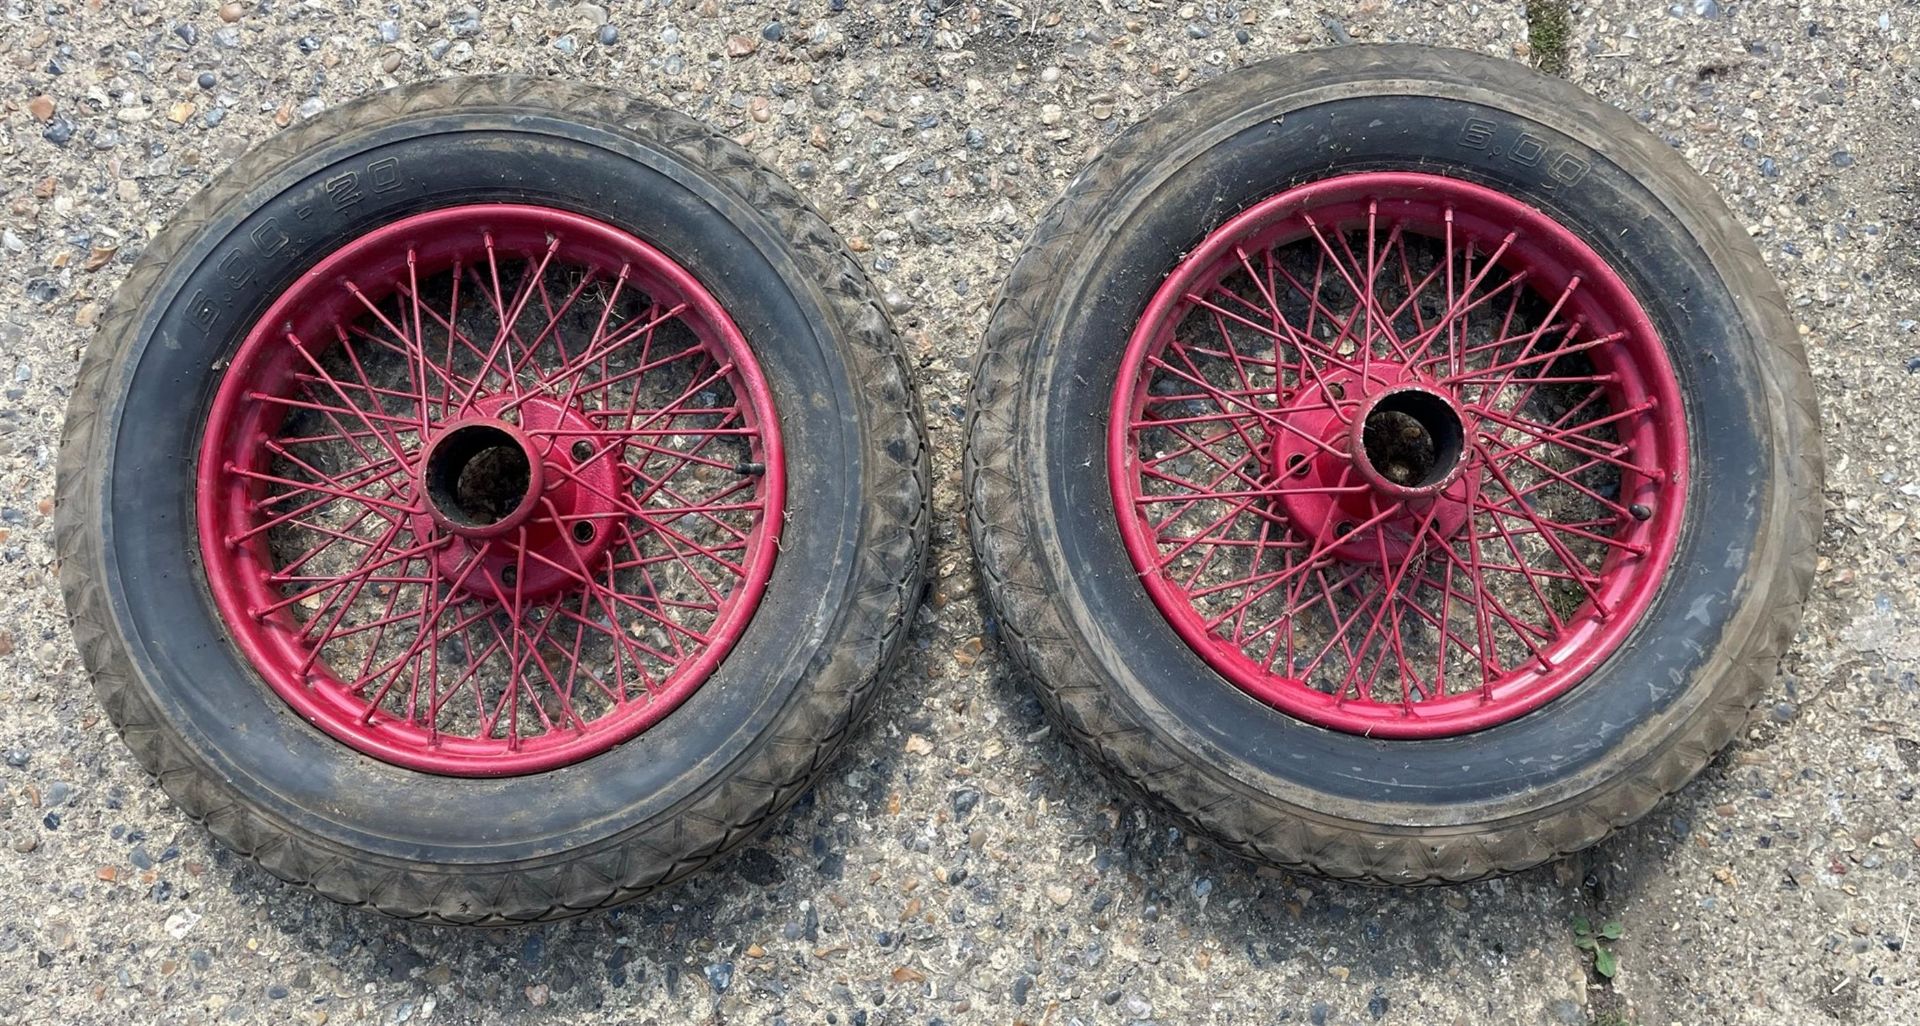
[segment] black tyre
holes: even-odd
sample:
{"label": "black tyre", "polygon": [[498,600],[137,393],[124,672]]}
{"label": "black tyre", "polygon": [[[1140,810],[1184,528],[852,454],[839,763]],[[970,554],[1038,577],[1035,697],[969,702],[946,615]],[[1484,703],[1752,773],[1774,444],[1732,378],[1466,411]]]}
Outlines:
{"label": "black tyre", "polygon": [[1780,293],[1740,225],[1679,156],[1613,108],[1520,66],[1450,49],[1356,46],[1276,60],[1223,75],[1136,125],[1080,174],[1038,227],[999,300],[978,364],[965,459],[971,535],[1008,645],[1066,734],[1115,775],[1198,832],[1251,859],[1376,884],[1437,884],[1520,870],[1594,843],[1683,786],[1740,730],[1794,633],[1813,567],[1822,468],[1814,397],[1802,349]]}
{"label": "black tyre", "polygon": [[449,80],[382,93],[326,113],[255,148],[190,202],[139,258],[85,356],[67,419],[58,472],[57,544],[74,634],[104,706],[137,758],[191,817],[281,878],[393,916],[460,925],[558,919],[633,898],[696,870],[751,837],[811,785],[871,703],[919,596],[928,534],[928,461],[915,396],[889,323],[845,248],[788,185],[694,120],[602,91],[549,80]]}

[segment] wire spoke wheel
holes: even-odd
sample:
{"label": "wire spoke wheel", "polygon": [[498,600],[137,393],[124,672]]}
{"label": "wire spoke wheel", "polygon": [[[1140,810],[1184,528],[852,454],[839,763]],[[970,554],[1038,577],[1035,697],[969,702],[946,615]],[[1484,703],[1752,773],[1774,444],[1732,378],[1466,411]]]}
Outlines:
{"label": "wire spoke wheel", "polygon": [[872,707],[920,598],[929,536],[929,449],[899,342],[858,263],[801,195],[743,150],[681,114],[582,83],[509,76],[434,80],[368,96],[294,125],[217,175],[142,252],[85,352],[68,411],[59,466],[57,528],[63,594],[104,711],[178,806],[236,852],[335,901],[422,923],[503,925],[566,918],[650,894],[744,845],[813,785]]}
{"label": "wire spoke wheel", "polygon": [[1127,130],[1076,177],[1015,265],[980,351],[966,445],[968,520],[998,628],[1062,734],[1193,832],[1276,868],[1394,886],[1466,881],[1527,868],[1596,843],[1681,787],[1743,728],[1788,643],[1811,580],[1821,469],[1812,384],[1785,301],[1741,225],[1684,159],[1611,106],[1522,66],[1456,50],[1385,44],[1298,54],[1221,74]]}
{"label": "wire spoke wheel", "polygon": [[1129,345],[1113,401],[1109,458],[1115,503],[1130,556],[1161,612],[1222,675],[1257,697],[1323,726],[1383,737],[1434,737],[1482,728],[1521,715],[1572,686],[1620,642],[1657,590],[1684,514],[1686,433],[1676,382],[1660,339],[1626,285],[1587,245],[1537,210],[1487,188],[1433,174],[1380,172],[1339,177],[1277,194],[1223,225],[1178,266],[1150,303]]}
{"label": "wire spoke wheel", "polygon": [[343,246],[277,299],[236,355],[219,384],[200,462],[198,498],[207,574],[228,627],[272,688],[334,737],[391,762],[440,773],[482,775],[530,772],[586,758],[643,731],[702,683],[752,616],[776,554],[784,476],[777,419],[753,354],[717,302],[682,268],[637,238],[581,216],[547,208],[495,204],[446,208],[381,227]]}

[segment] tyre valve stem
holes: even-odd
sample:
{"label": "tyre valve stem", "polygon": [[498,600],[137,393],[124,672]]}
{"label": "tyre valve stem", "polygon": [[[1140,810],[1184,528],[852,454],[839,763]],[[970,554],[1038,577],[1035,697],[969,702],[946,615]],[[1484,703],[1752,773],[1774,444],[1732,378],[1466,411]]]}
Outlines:
{"label": "tyre valve stem", "polygon": [[740,462],[733,467],[735,473],[744,476],[760,476],[764,474],[766,469],[764,463],[754,462]]}

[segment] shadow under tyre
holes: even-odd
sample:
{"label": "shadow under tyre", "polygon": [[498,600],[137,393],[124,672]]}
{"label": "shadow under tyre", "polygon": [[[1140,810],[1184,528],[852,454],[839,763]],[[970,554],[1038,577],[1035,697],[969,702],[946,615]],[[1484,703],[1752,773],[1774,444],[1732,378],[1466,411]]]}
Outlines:
{"label": "shadow under tyre", "polygon": [[1803,351],[1779,291],[1741,227],[1681,158],[1616,110],[1524,67],[1468,53],[1410,46],[1351,47],[1278,60],[1223,75],[1136,125],[1080,174],[1036,229],[999,302],[977,368],[966,459],[970,529],[1006,641],[1064,731],[1113,773],[1198,832],[1251,859],[1374,884],[1428,884],[1520,870],[1594,843],[1684,785],[1740,730],[1793,634],[1813,568],[1821,468],[1814,399]]}
{"label": "shadow under tyre", "polygon": [[140,257],[85,356],[69,411],[58,474],[58,549],[75,635],[104,705],[137,758],[193,818],[280,877],[397,917],[492,925],[564,917],[645,894],[742,843],[789,805],[826,766],[874,695],[920,593],[927,534],[928,463],[916,402],[889,324],[843,245],[795,193],[742,151],[690,119],[597,89],[503,77],[446,81],[387,92],[331,111],[254,149],[187,205]]}

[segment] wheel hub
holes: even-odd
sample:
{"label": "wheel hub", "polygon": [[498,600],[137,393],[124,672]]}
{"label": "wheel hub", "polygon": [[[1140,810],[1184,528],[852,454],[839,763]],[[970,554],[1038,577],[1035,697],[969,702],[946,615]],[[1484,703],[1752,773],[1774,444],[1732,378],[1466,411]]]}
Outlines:
{"label": "wheel hub", "polygon": [[[438,572],[471,597],[521,604],[573,586],[598,568],[615,535],[607,527],[627,515],[615,497],[621,493],[622,443],[605,441],[582,412],[540,395],[519,399],[501,394],[475,399],[470,414],[445,427],[427,444],[418,472],[428,511],[415,517],[415,530],[421,538],[447,537],[435,556]],[[532,518],[550,506],[552,516]]]}
{"label": "wheel hub", "polygon": [[1423,521],[1442,539],[1451,537],[1468,520],[1469,500],[1480,475],[1466,457],[1469,420],[1446,390],[1404,365],[1374,361],[1363,372],[1338,369],[1280,400],[1297,410],[1270,448],[1268,469],[1276,494],[1273,504],[1292,529],[1337,560],[1372,561],[1409,552]]}

